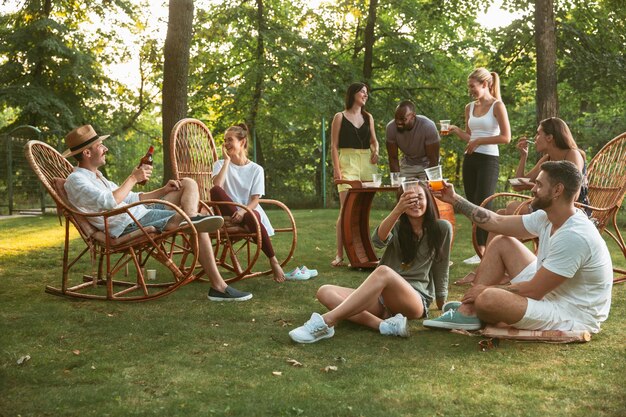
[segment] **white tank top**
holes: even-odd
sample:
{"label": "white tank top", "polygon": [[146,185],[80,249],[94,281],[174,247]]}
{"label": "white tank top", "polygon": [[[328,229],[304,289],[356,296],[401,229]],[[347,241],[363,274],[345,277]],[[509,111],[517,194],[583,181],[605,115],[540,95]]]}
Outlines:
{"label": "white tank top", "polygon": [[[469,116],[468,125],[471,131],[470,141],[483,137],[496,136],[500,134],[500,130],[498,122],[494,115],[494,110],[495,104],[500,100],[495,100],[485,115],[478,117],[474,116],[474,102],[470,102]],[[498,145],[495,144],[479,145],[474,151],[483,154],[495,156],[499,156],[499,152]]]}

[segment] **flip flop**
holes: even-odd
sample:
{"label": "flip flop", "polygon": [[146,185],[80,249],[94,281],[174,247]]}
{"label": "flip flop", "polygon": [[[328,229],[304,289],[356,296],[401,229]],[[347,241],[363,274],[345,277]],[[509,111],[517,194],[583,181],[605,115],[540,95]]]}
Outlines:
{"label": "flip flop", "polygon": [[334,260],[331,262],[331,266],[333,267],[337,267],[345,265],[344,264],[343,258],[336,256]]}

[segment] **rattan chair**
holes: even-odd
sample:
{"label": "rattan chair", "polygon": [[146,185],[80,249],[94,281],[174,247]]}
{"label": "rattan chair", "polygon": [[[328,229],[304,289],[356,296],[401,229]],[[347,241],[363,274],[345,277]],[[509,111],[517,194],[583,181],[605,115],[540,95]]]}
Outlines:
{"label": "rattan chair", "polygon": [[[176,123],[170,135],[170,151],[173,179],[192,178],[198,183],[203,211],[221,215],[220,208],[229,205],[251,212],[246,206],[231,202],[211,201],[210,192],[212,186],[212,173],[213,165],[218,159],[214,140],[209,129],[199,120],[188,118]],[[250,231],[236,224],[231,223],[226,215],[224,227],[211,235],[214,241],[214,248],[218,265],[222,270],[225,281],[230,282],[270,274],[270,269],[253,269],[261,251],[261,234],[258,222],[255,230]],[[292,214],[286,205],[279,201],[271,199],[260,199],[259,203],[271,210],[265,210],[277,233],[271,237],[278,261],[283,267],[293,257],[297,241],[297,231],[295,221]]]}
{"label": "rattan chair", "polygon": [[[75,209],[68,201],[64,186],[67,177],[73,170],[73,165],[51,146],[39,141],[29,141],[25,146],[26,158],[39,179],[56,204],[59,217],[65,220],[65,232],[61,286],[46,286],[46,292],[53,294],[79,298],[122,301],[143,301],[162,297],[195,278],[193,274],[197,261],[198,238],[193,226],[184,234],[177,230],[160,233],[152,226],[142,227],[140,221],[134,218],[128,209],[139,204],[161,203],[167,205],[180,214],[189,222],[189,217],[175,205],[163,200],[147,200],[109,211],[97,213],[83,213]],[[108,233],[108,222],[111,216],[128,213],[139,226],[138,230],[117,238],[112,238]],[[98,230],[88,220],[96,216],[104,217],[105,231]],[[156,279],[147,279],[147,269],[156,269]],[[80,238],[75,239],[70,226],[75,226]],[[84,257],[88,252],[90,257]]]}
{"label": "rattan chair", "polygon": [[[616,243],[626,259],[626,246],[617,221],[617,216],[626,193],[626,131],[607,143],[593,158],[588,167],[587,176],[589,205],[575,203],[580,208],[591,211],[590,217],[600,232],[608,234]],[[498,193],[486,199],[480,206],[484,206],[489,202],[514,199],[530,201],[531,197],[525,195],[510,193]],[[615,275],[613,283],[626,282],[626,269],[614,268]],[[476,252],[480,255],[476,239],[476,225],[473,229],[473,241]],[[612,222],[613,232],[606,227]]]}

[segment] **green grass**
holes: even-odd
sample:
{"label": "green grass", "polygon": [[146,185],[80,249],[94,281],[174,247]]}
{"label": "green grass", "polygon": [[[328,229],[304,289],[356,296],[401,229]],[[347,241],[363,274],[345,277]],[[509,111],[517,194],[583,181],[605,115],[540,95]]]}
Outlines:
{"label": "green grass", "polygon": [[[295,210],[299,231],[299,246],[291,266],[305,264],[320,271],[320,276],[311,281],[276,284],[268,277],[237,283],[236,287],[255,293],[251,302],[227,305],[206,301],[207,283],[192,283],[161,299],[146,303],[120,303],[70,300],[43,293],[44,284],[59,284],[63,231],[54,216],[0,220],[0,416],[125,416],[129,415],[244,416],[621,416],[626,409],[625,368],[626,313],[624,284],[614,287],[611,316],[599,334],[586,344],[558,345],[504,341],[495,349],[481,353],[476,338],[424,329],[419,322],[412,322],[410,339],[382,337],[372,331],[346,322],[337,326],[335,338],[312,345],[294,345],[286,333],[307,319],[312,311],[324,311],[315,299],[315,290],[325,282],[357,287],[368,272],[328,266],[333,256],[335,210]],[[451,281],[464,275],[470,268],[460,261],[472,254],[469,239],[469,223],[458,215]],[[610,243],[616,265],[626,266],[621,253]],[[452,285],[450,299],[459,297],[463,289]],[[372,212],[372,225],[384,216],[385,211]],[[295,368],[285,361],[292,358],[305,366]],[[16,362],[24,354],[32,358],[21,366]],[[328,365],[337,366],[337,371],[323,372]]]}

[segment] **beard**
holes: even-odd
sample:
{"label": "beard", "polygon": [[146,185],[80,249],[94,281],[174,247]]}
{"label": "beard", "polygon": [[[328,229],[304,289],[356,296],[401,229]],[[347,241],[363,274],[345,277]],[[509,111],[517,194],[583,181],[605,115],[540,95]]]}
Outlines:
{"label": "beard", "polygon": [[551,198],[547,197],[540,197],[534,196],[533,200],[531,201],[530,206],[532,207],[533,211],[540,210],[540,209],[544,210],[548,208],[552,205],[553,200]]}

